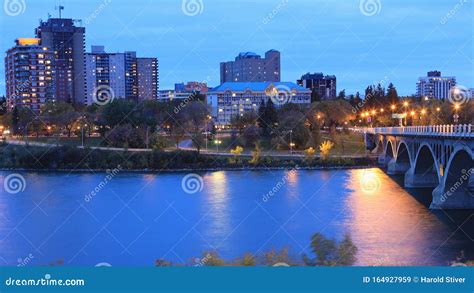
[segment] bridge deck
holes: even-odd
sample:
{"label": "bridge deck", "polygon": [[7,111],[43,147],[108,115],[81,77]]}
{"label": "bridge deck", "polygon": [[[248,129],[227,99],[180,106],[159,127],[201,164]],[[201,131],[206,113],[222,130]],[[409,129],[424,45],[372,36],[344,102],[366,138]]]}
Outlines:
{"label": "bridge deck", "polygon": [[441,125],[419,126],[395,127],[388,127],[366,128],[364,130],[365,133],[380,134],[388,135],[409,136],[422,136],[445,137],[472,138],[474,138],[474,125],[468,124],[462,124],[460,125]]}

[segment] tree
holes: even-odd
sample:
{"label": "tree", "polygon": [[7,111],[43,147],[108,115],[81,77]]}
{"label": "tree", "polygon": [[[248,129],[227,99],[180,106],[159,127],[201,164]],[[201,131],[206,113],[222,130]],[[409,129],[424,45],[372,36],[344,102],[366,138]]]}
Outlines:
{"label": "tree", "polygon": [[258,142],[258,141],[260,138],[260,134],[261,134],[260,130],[257,126],[253,125],[248,125],[243,132],[242,137],[245,146],[251,146]]}
{"label": "tree", "polygon": [[70,137],[74,125],[77,120],[80,116],[74,109],[70,104],[63,102],[55,102],[53,103],[48,103],[44,106],[43,113],[46,119],[50,124],[54,124],[65,129],[67,131],[68,137]]}
{"label": "tree", "polygon": [[337,97],[337,99],[342,100],[344,100],[346,98],[345,89],[344,89],[340,91]]}
{"label": "tree", "polygon": [[11,122],[13,133],[16,135],[18,135],[20,130],[19,129],[19,122],[20,120],[18,107],[15,106],[12,112],[12,116],[11,117],[12,121]]}
{"label": "tree", "polygon": [[251,125],[255,125],[257,121],[257,117],[256,113],[252,111],[247,111],[249,112],[246,112],[241,115],[237,114],[231,117],[231,125],[239,131],[239,134],[242,134],[242,132],[247,126]]}
{"label": "tree", "polygon": [[339,244],[334,239],[329,239],[320,233],[315,233],[311,239],[311,249],[315,257],[311,259],[304,255],[303,259],[306,264],[310,266],[349,266],[354,264],[356,260],[357,247],[353,243],[349,235],[347,233]]}
{"label": "tree", "polygon": [[353,243],[351,238],[349,234],[345,234],[343,240],[339,243],[337,251],[338,256],[337,265],[348,266],[352,265],[355,263],[356,259],[357,248]]}
{"label": "tree", "polygon": [[326,140],[319,146],[320,152],[323,159],[324,160],[328,158],[330,152],[334,146],[334,143],[328,140]]}
{"label": "tree", "polygon": [[262,123],[264,126],[262,130],[262,135],[266,137],[270,136],[273,129],[278,122],[278,115],[273,102],[271,99],[269,99],[264,109],[263,117],[262,119]]}
{"label": "tree", "polygon": [[305,158],[308,162],[312,162],[313,159],[316,152],[316,150],[312,147],[307,148],[304,152],[305,156]]}
{"label": "tree", "polygon": [[387,102],[391,104],[389,105],[394,105],[398,104],[399,100],[398,94],[396,89],[393,84],[394,83],[390,83],[387,89]]}

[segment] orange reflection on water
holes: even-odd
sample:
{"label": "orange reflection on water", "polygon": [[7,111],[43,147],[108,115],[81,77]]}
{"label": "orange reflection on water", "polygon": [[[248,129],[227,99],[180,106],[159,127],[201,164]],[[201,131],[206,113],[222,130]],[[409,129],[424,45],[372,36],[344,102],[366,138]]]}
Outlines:
{"label": "orange reflection on water", "polygon": [[[376,168],[364,170],[351,170],[346,187],[352,191],[346,200],[347,211],[352,213],[347,220],[350,234],[358,248],[358,263],[366,265],[428,265],[427,260],[433,254],[438,253],[438,249],[442,243],[437,243],[431,239],[430,235],[439,235],[439,233],[446,233],[446,239],[450,238],[448,230],[426,207],[421,204],[381,170]],[[426,227],[421,233],[419,227]]]}

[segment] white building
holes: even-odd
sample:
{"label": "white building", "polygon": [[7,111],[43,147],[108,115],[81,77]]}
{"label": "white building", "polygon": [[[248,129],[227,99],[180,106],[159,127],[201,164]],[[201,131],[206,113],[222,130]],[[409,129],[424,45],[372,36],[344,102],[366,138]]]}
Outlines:
{"label": "white building", "polygon": [[246,112],[251,111],[257,112],[263,100],[266,104],[271,99],[276,108],[287,103],[304,104],[311,104],[311,90],[310,90],[291,82],[226,82],[217,87],[210,90],[207,95],[207,100],[212,109],[212,113],[216,126],[226,126],[230,125],[232,117],[238,115],[242,115]]}
{"label": "white building", "polygon": [[163,102],[168,102],[176,100],[183,100],[189,97],[189,96],[193,94],[190,92],[183,92],[172,90],[159,90],[158,93],[158,101]]}
{"label": "white building", "polygon": [[442,77],[440,71],[429,71],[426,77],[419,77],[417,84],[417,97],[424,99],[439,99],[441,100],[448,99],[450,95],[451,88],[456,85],[456,77]]}
{"label": "white building", "polygon": [[103,46],[92,46],[92,52],[85,55],[86,65],[86,89],[87,99],[86,104],[90,106],[93,102],[98,90],[102,87],[110,87],[113,92],[115,98],[126,98],[125,67],[125,53],[106,53]]}

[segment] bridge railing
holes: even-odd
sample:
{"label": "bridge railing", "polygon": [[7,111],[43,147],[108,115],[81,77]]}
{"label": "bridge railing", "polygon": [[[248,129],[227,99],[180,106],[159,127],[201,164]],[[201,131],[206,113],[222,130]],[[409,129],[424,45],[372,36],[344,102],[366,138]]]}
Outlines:
{"label": "bridge railing", "polygon": [[456,125],[439,125],[417,126],[395,127],[387,127],[365,128],[364,131],[368,133],[380,134],[395,135],[414,135],[437,136],[467,137],[474,137],[474,125],[470,124],[460,124]]}

